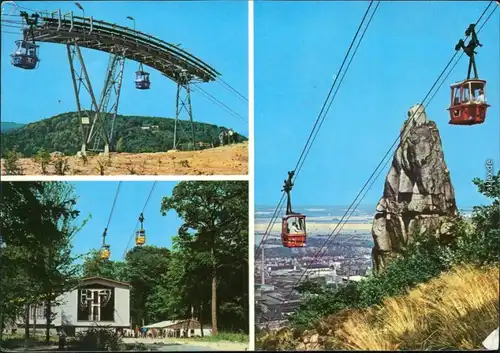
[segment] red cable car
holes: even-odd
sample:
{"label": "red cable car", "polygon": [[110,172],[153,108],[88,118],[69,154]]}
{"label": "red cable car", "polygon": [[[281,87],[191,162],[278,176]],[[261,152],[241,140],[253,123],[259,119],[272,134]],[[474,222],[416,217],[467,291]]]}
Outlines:
{"label": "red cable car", "polygon": [[487,104],[485,98],[485,89],[486,81],[478,79],[468,80],[470,79],[451,85],[451,105],[448,109],[450,113],[450,119],[449,123],[455,125],[469,125],[480,124],[485,121],[487,109],[490,105]]}
{"label": "red cable car", "polygon": [[297,247],[306,247],[306,221],[305,223],[306,216],[301,214],[290,214],[282,218],[282,240],[283,246],[292,248]]}
{"label": "red cable car", "polygon": [[[490,105],[486,103],[485,93],[486,81],[478,78],[477,69],[475,61],[475,50],[478,46],[482,46],[477,37],[475,30],[475,25],[471,24],[465,32],[466,36],[472,36],[466,47],[462,38],[455,47],[457,51],[461,49],[469,56],[469,63],[467,79],[451,85],[451,103],[448,109],[450,116],[449,124],[456,125],[471,125],[480,124],[485,121],[487,109]],[[471,70],[474,69],[474,78],[471,79]]]}
{"label": "red cable car", "polygon": [[287,203],[286,216],[282,218],[282,224],[281,237],[283,246],[288,248],[305,247],[307,235],[306,226],[306,216],[292,211],[290,193],[293,186],[292,179],[294,175],[294,171],[288,172],[288,180],[285,179],[283,191],[285,191],[287,195]]}

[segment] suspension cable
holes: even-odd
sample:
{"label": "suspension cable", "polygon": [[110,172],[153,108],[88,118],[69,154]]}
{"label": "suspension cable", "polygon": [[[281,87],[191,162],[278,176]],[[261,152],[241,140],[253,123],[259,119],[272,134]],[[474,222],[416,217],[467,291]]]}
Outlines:
{"label": "suspension cable", "polygon": [[122,181],[119,181],[115,195],[112,205],[108,220],[107,222],[106,229],[108,228],[111,221],[112,217],[116,204],[116,203],[120,189]]}
{"label": "suspension cable", "polygon": [[[294,177],[292,183],[296,180],[298,172],[301,172],[299,168],[303,163],[303,158],[307,157],[309,144],[313,142],[318,123],[322,124],[322,122],[326,117],[327,109],[324,115],[322,115],[330,100],[330,98],[346,62],[348,58],[369,13],[374,1],[372,0],[367,8],[354,36],[351,42],[347,52],[339,69],[318,116],[308,137],[305,145],[302,150],[294,170],[298,170]],[[261,249],[274,224],[277,219],[278,214],[285,197],[285,192],[283,192],[280,201],[277,206],[272,218],[255,252],[255,258],[259,256]],[[379,5],[380,1],[379,1],[372,15],[373,16]],[[353,57],[355,56],[355,52],[353,52]],[[359,47],[359,43],[356,49]],[[352,62],[352,58],[349,64]],[[347,73],[348,66],[346,70]],[[340,88],[341,81],[339,85]]]}
{"label": "suspension cable", "polygon": [[104,230],[102,236],[103,243],[103,247],[106,246],[106,238],[108,229],[113,215],[120,189],[122,181],[119,181],[115,194],[110,212],[105,229]]}
{"label": "suspension cable", "polygon": [[[157,183],[157,181],[154,181],[146,200],[142,209],[141,213],[144,213],[145,210],[156,187]],[[125,258],[126,255],[130,244],[135,234],[137,228],[139,224],[139,220],[137,220],[133,231],[129,239],[126,247],[123,254],[123,258]]]}
{"label": "suspension cable", "polygon": [[224,87],[228,89],[234,93],[243,100],[247,102],[248,102],[248,99],[242,94],[234,88],[228,83],[220,77],[219,77],[216,82],[219,82]]}
{"label": "suspension cable", "polygon": [[[291,295],[306,273],[309,268],[319,256],[332,237],[333,236],[332,242],[338,236],[343,227],[342,223],[347,214],[351,212],[343,224],[345,225],[357,207],[382,171],[384,166],[385,167],[390,158],[386,161],[384,160],[390,155],[393,148],[398,144],[399,145],[411,131],[412,127],[409,123],[415,118],[416,112],[420,117],[420,106],[408,119],[408,124],[410,127],[404,134],[398,134],[398,136],[384,156],[358,194],[327,239],[316,253],[304,272],[299,278],[288,294],[282,302],[277,312],[281,312],[281,309],[285,303],[286,299]],[[448,69],[450,65],[457,55],[459,51],[456,51],[443,70],[436,80],[423,100],[421,104],[425,111],[425,107],[430,103],[430,101],[425,105],[422,103],[425,102],[432,92],[441,78]],[[477,25],[493,3],[491,0],[490,2],[474,25]],[[481,27],[481,29],[491,16],[491,13]],[[360,199],[352,211],[351,209],[358,199]],[[336,233],[334,232],[342,225],[341,229]],[[466,36],[464,40],[465,40],[470,36]]]}
{"label": "suspension cable", "polygon": [[246,119],[241,115],[236,112],[221,101],[212,95],[202,88],[197,84],[192,84],[196,86],[196,90],[192,89],[194,91],[200,90],[198,91],[203,94],[210,100],[214,103],[218,105],[229,112],[232,115],[242,120]]}

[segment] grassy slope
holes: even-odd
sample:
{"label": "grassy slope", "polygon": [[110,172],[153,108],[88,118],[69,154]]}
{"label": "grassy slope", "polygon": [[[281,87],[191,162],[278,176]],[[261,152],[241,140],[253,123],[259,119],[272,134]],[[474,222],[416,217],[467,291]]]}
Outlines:
{"label": "grassy slope", "polygon": [[404,296],[386,299],[382,305],[363,310],[351,310],[320,320],[317,331],[304,333],[299,339],[294,339],[291,331],[283,330],[275,335],[268,335],[261,338],[264,349],[276,348],[283,349],[294,347],[300,349],[377,350],[423,350],[456,349],[468,350],[482,348],[482,341],[498,326],[499,294],[499,269],[492,267],[479,269],[469,266],[461,266],[413,289]]}

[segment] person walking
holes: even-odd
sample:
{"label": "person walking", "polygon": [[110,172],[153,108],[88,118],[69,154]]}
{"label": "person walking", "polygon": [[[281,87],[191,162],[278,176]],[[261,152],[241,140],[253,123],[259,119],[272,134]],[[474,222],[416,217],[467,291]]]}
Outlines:
{"label": "person walking", "polygon": [[66,345],[66,337],[67,337],[65,332],[63,328],[60,328],[59,332],[58,333],[59,338],[58,342],[59,350],[64,350]]}

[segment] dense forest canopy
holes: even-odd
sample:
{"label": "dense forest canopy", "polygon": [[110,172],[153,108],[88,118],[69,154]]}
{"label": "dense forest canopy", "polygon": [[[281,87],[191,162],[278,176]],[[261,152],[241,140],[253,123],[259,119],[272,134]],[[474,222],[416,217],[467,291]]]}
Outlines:
{"label": "dense forest canopy", "polygon": [[[81,149],[81,135],[79,117],[78,112],[69,112],[28,124],[19,128],[2,131],[2,157],[8,151],[15,149],[24,156],[29,157],[33,156],[41,149],[52,152],[57,151],[67,155],[73,155]],[[117,152],[141,153],[148,152],[164,152],[173,148],[174,124],[176,119],[168,118],[117,115],[115,123],[115,147]],[[205,123],[194,122],[195,138],[196,142],[202,142],[208,144],[219,145],[219,135],[220,131],[227,128]],[[190,131],[189,122],[180,120],[179,131]],[[248,139],[236,132],[235,137],[235,142],[242,142]],[[186,139],[180,138],[180,149],[187,149]]]}

